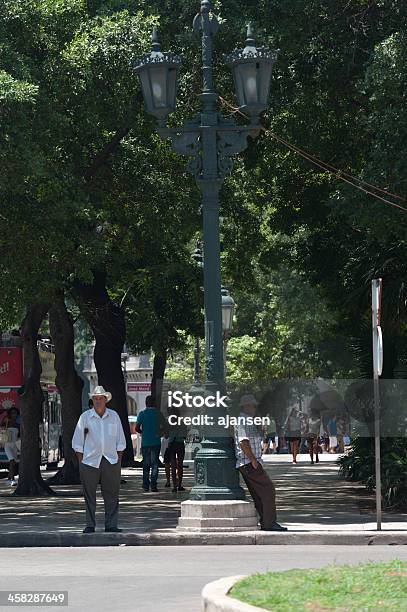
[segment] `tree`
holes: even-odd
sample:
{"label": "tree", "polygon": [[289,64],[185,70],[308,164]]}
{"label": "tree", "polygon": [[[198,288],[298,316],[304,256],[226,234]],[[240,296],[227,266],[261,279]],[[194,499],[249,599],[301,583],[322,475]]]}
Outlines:
{"label": "tree", "polygon": [[42,409],[44,398],[40,383],[41,364],[38,352],[37,340],[40,327],[48,310],[49,304],[38,302],[31,305],[21,325],[21,334],[23,343],[24,377],[23,391],[20,398],[21,414],[21,458],[19,468],[19,477],[18,484],[14,492],[15,496],[46,495],[53,493],[48,484],[43,481],[40,470],[41,451],[39,433],[39,427],[42,420]]}
{"label": "tree", "polygon": [[62,423],[64,458],[64,463],[54,477],[48,480],[48,484],[76,484],[80,482],[78,461],[72,447],[72,438],[78,420],[82,412],[82,397],[83,381],[77,373],[75,368],[74,351],[74,333],[72,316],[67,310],[63,294],[58,294],[49,311],[49,321],[51,336],[55,349],[56,385],[61,396],[62,412]]}

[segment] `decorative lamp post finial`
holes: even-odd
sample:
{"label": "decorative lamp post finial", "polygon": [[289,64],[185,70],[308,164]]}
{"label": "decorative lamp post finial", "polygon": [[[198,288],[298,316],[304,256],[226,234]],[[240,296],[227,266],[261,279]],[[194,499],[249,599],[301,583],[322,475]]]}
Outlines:
{"label": "decorative lamp post finial", "polygon": [[251,22],[249,22],[247,26],[247,31],[246,46],[249,47],[255,47],[255,41],[254,34],[254,30]]}
{"label": "decorative lamp post finial", "polygon": [[158,38],[158,28],[155,24],[153,27],[152,36],[152,51],[157,52],[158,52],[162,49],[161,48]]}

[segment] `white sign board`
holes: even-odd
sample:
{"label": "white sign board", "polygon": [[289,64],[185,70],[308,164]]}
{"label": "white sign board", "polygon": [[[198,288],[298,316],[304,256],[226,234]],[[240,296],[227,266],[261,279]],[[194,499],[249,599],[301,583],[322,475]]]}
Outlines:
{"label": "white sign board", "polygon": [[373,340],[373,367],[375,376],[381,376],[383,367],[383,344],[382,331],[380,326],[381,318],[381,308],[382,286],[382,279],[374,279],[372,282],[372,318]]}

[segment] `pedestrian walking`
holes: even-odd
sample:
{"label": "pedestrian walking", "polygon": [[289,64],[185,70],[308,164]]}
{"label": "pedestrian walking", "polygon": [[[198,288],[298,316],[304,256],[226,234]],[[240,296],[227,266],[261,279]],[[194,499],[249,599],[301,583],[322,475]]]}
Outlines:
{"label": "pedestrian walking", "polygon": [[161,441],[160,454],[163,458],[163,464],[164,464],[166,480],[165,487],[168,488],[171,486],[171,462],[169,445],[169,441],[168,437],[162,436]]}
{"label": "pedestrian walking", "polygon": [[106,407],[107,402],[111,401],[112,395],[101,386],[97,386],[90,397],[93,401],[93,407],[82,413],[77,424],[72,441],[72,446],[77,456],[79,462],[80,474],[84,494],[86,510],[86,526],[83,532],[88,534],[95,532],[96,522],[96,493],[99,482],[104,502],[105,516],[105,532],[121,532],[118,526],[120,482],[121,478],[121,461],[123,452],[126,447],[126,441],[120,418],[116,412]]}
{"label": "pedestrian walking", "polygon": [[270,443],[272,448],[272,452],[275,453],[276,451],[276,444],[277,430],[276,421],[273,416],[269,416],[269,424],[265,428],[264,432],[263,449],[263,454],[267,454],[270,453]]}
{"label": "pedestrian walking", "polygon": [[[172,492],[185,491],[185,489],[182,485],[183,475],[183,465],[185,454],[185,441],[188,433],[185,425],[182,423],[178,425],[172,425],[169,429],[169,443],[168,450],[171,467],[171,474],[173,486]],[[172,408],[170,415],[179,417],[179,412],[176,408]]]}
{"label": "pedestrian walking", "polygon": [[290,444],[290,451],[293,456],[293,464],[297,464],[297,457],[299,449],[301,438],[301,414],[297,407],[293,407],[290,412],[286,420],[284,428],[286,432],[286,438]]}
{"label": "pedestrian walking", "polygon": [[159,459],[161,444],[161,435],[167,434],[168,426],[162,414],[156,407],[152,395],[146,397],[146,408],[139,413],[137,418],[136,429],[142,436],[143,475],[143,482],[142,487],[145,492],[149,492],[151,486],[151,492],[158,492],[157,483],[158,477]]}
{"label": "pedestrian walking", "polygon": [[327,427],[327,429],[329,437],[329,452],[334,454],[337,450],[338,443],[337,436],[337,430],[336,415],[333,415],[328,422]]}
{"label": "pedestrian walking", "polygon": [[311,414],[308,420],[308,429],[307,438],[311,463],[311,465],[314,465],[314,453],[315,455],[315,462],[318,463],[319,461],[319,439],[321,427],[321,419],[320,415],[311,413]]}
{"label": "pedestrian walking", "polygon": [[265,531],[286,531],[287,529],[279,524],[276,519],[275,486],[262,466],[262,429],[251,422],[256,414],[257,408],[257,400],[251,393],[241,396],[240,405],[241,411],[239,417],[239,423],[235,428],[235,444],[236,466],[243,478],[252,497],[260,519],[261,529]]}
{"label": "pedestrian walking", "polygon": [[9,462],[8,476],[7,483],[13,487],[17,485],[16,477],[21,448],[20,432],[19,413],[16,407],[13,406],[8,409],[2,424],[2,430],[1,434],[3,437],[2,442],[4,447],[4,451]]}

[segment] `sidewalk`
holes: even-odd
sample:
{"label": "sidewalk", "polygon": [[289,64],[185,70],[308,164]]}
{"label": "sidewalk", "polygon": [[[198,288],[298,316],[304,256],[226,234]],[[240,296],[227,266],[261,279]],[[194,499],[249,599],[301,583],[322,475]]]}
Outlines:
{"label": "sidewalk", "polygon": [[[184,493],[174,493],[164,487],[165,480],[164,471],[160,468],[159,493],[144,493],[141,489],[141,469],[125,469],[122,474],[126,481],[121,490],[120,526],[125,530],[123,534],[96,534],[101,540],[96,540],[94,536],[86,536],[88,544],[101,544],[185,543],[234,543],[268,543],[269,539],[279,537],[278,543],[295,543],[295,536],[302,543],[331,543],[341,535],[339,543],[354,543],[348,536],[358,534],[361,543],[376,528],[373,498],[367,495],[363,487],[338,479],[334,455],[323,455],[321,464],[310,465],[308,457],[303,455],[297,465],[291,464],[289,455],[265,456],[265,467],[277,486],[278,520],[289,528],[288,534],[262,533],[228,534],[212,539],[207,535],[193,534],[183,535],[175,531],[180,510],[180,503],[188,498],[188,493],[193,483],[193,465],[189,462],[189,468],[185,470],[184,485],[188,490]],[[55,540],[55,545],[83,545],[84,506],[79,486],[54,487],[57,497],[33,498],[17,498],[10,496],[11,490],[3,478],[0,482],[0,545],[5,546],[39,545],[46,540],[48,547]],[[407,537],[407,514],[384,513],[383,530],[393,537],[398,532],[397,543]],[[98,496],[98,529],[103,532],[102,499]]]}

